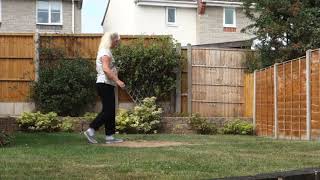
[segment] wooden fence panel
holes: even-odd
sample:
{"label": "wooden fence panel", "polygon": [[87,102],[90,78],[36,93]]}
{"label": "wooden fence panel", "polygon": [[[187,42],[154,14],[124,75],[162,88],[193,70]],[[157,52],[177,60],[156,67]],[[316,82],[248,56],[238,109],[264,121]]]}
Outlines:
{"label": "wooden fence panel", "polygon": [[311,133],[312,139],[316,139],[319,140],[320,138],[320,71],[320,49],[312,51],[311,56]]}
{"label": "wooden fence panel", "polygon": [[278,133],[280,138],[301,139],[305,139],[306,135],[306,102],[305,85],[306,81],[305,76],[305,57],[297,60],[287,62],[278,66],[278,101]]}
{"label": "wooden fence panel", "polygon": [[0,98],[0,102],[21,102],[28,101],[28,98],[30,90],[30,84],[34,81],[35,77],[34,56],[35,47],[34,46],[34,34],[0,34]]}
{"label": "wooden fence panel", "polygon": [[244,116],[247,117],[252,117],[253,115],[253,108],[254,84],[254,77],[252,73],[246,73],[244,79],[244,89],[245,103],[245,107]]}
{"label": "wooden fence panel", "polygon": [[81,57],[81,58],[95,60],[98,48],[101,38],[102,34],[73,34],[75,35],[59,34],[55,35],[51,34],[41,34],[40,37],[41,41],[40,42],[40,47],[43,48],[54,48],[62,50],[68,58],[72,58]]}
{"label": "wooden fence panel", "polygon": [[258,71],[256,74],[256,127],[256,131],[257,135],[264,136],[272,136],[274,132],[273,133],[274,125],[274,101],[273,97],[274,91],[273,83],[274,79],[273,75],[274,71],[273,72],[273,67],[269,67],[271,68],[268,68],[263,71]]}
{"label": "wooden fence panel", "polygon": [[206,49],[194,48],[192,50],[192,113],[198,113],[204,116],[217,117],[244,117],[245,111],[244,80],[245,75],[244,72],[245,69],[243,65],[245,58],[245,51],[225,49],[218,49],[210,48]]}

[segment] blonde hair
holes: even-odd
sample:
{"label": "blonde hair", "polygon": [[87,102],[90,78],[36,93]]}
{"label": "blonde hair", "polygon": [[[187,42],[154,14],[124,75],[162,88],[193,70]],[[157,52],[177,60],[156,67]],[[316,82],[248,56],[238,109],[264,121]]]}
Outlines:
{"label": "blonde hair", "polygon": [[110,49],[113,40],[120,40],[120,38],[119,34],[115,32],[111,33],[112,32],[107,32],[102,36],[101,41],[99,46],[99,50],[102,49]]}

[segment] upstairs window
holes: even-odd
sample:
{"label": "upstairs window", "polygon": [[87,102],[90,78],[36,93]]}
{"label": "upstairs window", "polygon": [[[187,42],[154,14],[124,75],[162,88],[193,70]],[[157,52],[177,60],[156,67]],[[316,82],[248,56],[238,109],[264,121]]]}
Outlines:
{"label": "upstairs window", "polygon": [[176,8],[169,7],[167,8],[166,9],[166,21],[167,25],[172,26],[176,26]]}
{"label": "upstairs window", "polygon": [[62,1],[60,0],[38,0],[37,3],[37,24],[60,25],[62,25]]}
{"label": "upstairs window", "polygon": [[236,12],[235,8],[226,7],[225,9],[224,7],[224,16],[223,14],[224,20],[224,27],[236,27]]}

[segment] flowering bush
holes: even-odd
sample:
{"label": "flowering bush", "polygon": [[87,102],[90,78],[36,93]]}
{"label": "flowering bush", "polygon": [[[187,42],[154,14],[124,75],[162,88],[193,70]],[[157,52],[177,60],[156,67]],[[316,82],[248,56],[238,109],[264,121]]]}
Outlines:
{"label": "flowering bush", "polygon": [[116,118],[117,128],[117,130],[121,133],[156,133],[160,126],[160,121],[161,117],[162,109],[157,107],[156,103],[156,99],[155,97],[151,97],[149,98],[145,98],[143,101],[141,105],[135,106],[133,110],[132,111],[120,110]]}
{"label": "flowering bush", "polygon": [[246,121],[238,119],[235,119],[225,124],[223,128],[223,133],[226,134],[233,134],[246,135],[250,135],[254,134],[254,129],[252,124]]}
{"label": "flowering bush", "polygon": [[73,125],[74,123],[70,117],[64,117],[60,123],[59,125],[59,129],[64,132],[73,132]]}
{"label": "flowering bush", "polygon": [[43,114],[39,111],[35,113],[30,113],[24,112],[17,120],[17,122],[22,130],[29,131],[45,131],[50,132],[59,130],[59,126],[60,122],[57,117],[58,117],[57,113],[51,112],[50,112],[46,114]]}

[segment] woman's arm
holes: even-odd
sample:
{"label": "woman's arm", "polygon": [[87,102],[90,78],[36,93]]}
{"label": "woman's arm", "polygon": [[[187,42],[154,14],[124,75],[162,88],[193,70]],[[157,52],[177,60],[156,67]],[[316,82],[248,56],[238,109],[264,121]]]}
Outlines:
{"label": "woman's arm", "polygon": [[120,80],[119,79],[117,75],[110,69],[109,65],[111,61],[111,58],[107,56],[102,56],[104,57],[101,57],[103,68],[103,70],[109,79],[110,79],[117,83],[116,84],[122,88],[125,86],[123,82]]}

